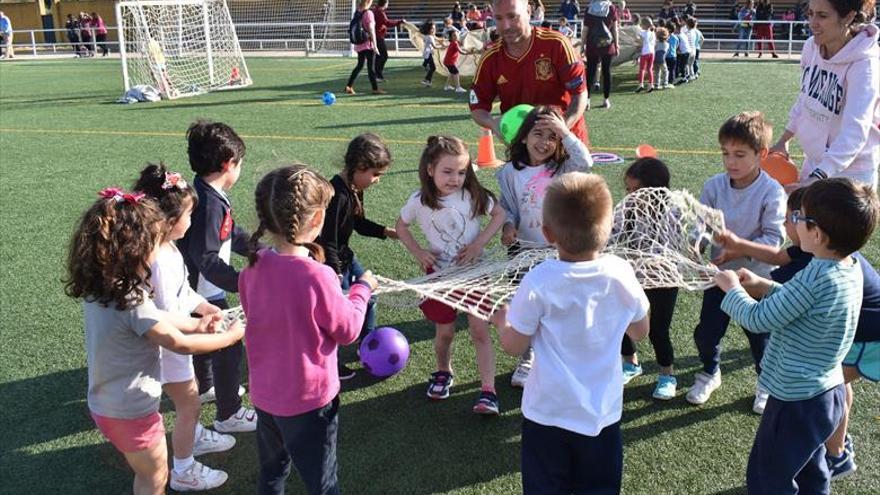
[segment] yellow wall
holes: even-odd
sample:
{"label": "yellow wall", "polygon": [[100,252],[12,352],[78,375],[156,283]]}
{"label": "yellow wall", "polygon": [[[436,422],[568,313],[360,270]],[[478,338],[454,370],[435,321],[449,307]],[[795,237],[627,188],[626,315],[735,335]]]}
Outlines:
{"label": "yellow wall", "polygon": [[[89,13],[96,12],[103,18],[108,28],[114,27],[116,24],[114,0],[88,0],[84,1],[66,1],[56,2],[51,12],[54,19],[54,28],[63,30],[67,14],[77,15],[82,11]],[[43,7],[42,0],[28,0],[20,1],[0,0],[0,8],[10,19],[15,31],[35,29],[36,30],[42,29],[41,11]],[[15,43],[29,43],[29,34],[21,33],[15,36]],[[64,31],[56,32],[56,42],[67,42],[67,37]],[[116,31],[111,29],[108,33],[108,41],[116,41]],[[39,44],[43,41],[42,33],[36,33],[36,40]]]}

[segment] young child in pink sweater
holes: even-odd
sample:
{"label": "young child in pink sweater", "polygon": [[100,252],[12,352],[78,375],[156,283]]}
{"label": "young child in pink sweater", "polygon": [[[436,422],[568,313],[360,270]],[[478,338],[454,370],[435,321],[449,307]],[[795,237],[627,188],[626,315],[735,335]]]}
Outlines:
{"label": "young child in pink sweater", "polygon": [[[363,324],[369,299],[377,282],[368,270],[354,283],[346,297],[333,270],[324,264],[323,250],[315,241],[322,229],[326,209],[333,194],[333,187],[320,175],[302,164],[275,169],[262,178],[256,189],[256,210],[260,224],[250,241],[249,266],[242,271],[239,280],[240,299],[247,319],[246,340],[251,398],[258,415],[258,442],[260,461],[258,493],[283,493],[291,460],[310,493],[338,493],[336,449],[340,384],[337,367],[337,347],[355,342]],[[257,250],[259,239],[268,233],[275,248]]]}

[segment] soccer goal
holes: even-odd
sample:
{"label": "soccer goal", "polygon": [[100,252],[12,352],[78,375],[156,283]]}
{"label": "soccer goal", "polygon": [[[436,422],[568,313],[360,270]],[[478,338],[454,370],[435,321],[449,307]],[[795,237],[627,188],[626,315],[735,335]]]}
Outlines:
{"label": "soccer goal", "polygon": [[225,0],[133,0],[117,2],[116,7],[124,85],[126,90],[138,85],[147,85],[157,88],[164,98],[171,99],[196,95],[208,92],[247,86],[252,82],[243,56],[232,20]]}

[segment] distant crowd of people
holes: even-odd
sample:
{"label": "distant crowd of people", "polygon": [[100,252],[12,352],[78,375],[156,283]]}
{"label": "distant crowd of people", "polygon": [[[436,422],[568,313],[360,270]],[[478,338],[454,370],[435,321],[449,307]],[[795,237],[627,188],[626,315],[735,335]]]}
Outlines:
{"label": "distant crowd of people", "polygon": [[77,58],[81,58],[94,57],[98,48],[102,51],[102,56],[107,56],[109,52],[106,42],[107,32],[108,32],[103,18],[95,12],[89,14],[85,12],[80,12],[78,17],[68,13],[65,25],[67,38],[70,43]]}

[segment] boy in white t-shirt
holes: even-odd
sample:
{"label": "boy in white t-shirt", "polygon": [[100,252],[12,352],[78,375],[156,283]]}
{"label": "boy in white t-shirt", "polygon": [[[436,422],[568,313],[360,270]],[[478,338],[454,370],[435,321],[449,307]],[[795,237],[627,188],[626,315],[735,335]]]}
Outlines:
{"label": "boy in white t-shirt", "polygon": [[578,172],[557,176],[547,188],[543,209],[543,229],[546,239],[557,247],[559,259],[545,261],[526,274],[510,305],[493,315],[493,321],[499,329],[502,349],[510,355],[518,356],[530,345],[534,346],[535,364],[526,382],[522,404],[523,420],[521,465],[524,493],[580,493],[586,490],[598,493],[620,493],[623,459],[620,425],[623,399],[623,380],[619,354],[619,343],[625,333],[635,340],[642,340],[648,333],[648,301],[630,265],[618,256],[600,254],[607,242],[612,224],[612,198],[605,181],[599,176]]}

